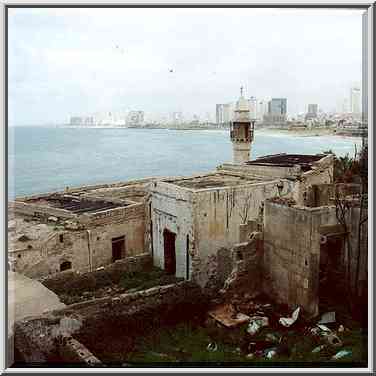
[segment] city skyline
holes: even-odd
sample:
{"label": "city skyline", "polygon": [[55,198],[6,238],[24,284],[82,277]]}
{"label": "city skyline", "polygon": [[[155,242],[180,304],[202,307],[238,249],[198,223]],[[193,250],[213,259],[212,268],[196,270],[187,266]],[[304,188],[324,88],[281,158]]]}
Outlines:
{"label": "city skyline", "polygon": [[320,108],[327,112],[335,108],[338,101],[348,96],[349,88],[361,80],[361,11],[325,10],[229,9],[9,9],[9,124],[33,124],[65,121],[72,115],[110,111],[115,108],[139,109],[150,115],[178,112],[205,117],[208,112],[215,118],[215,104],[231,102],[237,97],[241,85],[245,86],[247,97],[280,97],[288,99],[288,114],[292,115],[306,111],[307,103],[318,103]]}

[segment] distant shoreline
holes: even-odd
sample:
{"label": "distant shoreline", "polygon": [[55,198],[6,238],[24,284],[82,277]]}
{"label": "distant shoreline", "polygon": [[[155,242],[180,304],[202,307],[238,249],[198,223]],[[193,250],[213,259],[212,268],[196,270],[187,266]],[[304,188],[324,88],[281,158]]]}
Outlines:
{"label": "distant shoreline", "polygon": [[[333,128],[296,129],[294,129],[264,127],[262,126],[258,128],[256,124],[255,129],[257,132],[269,134],[287,135],[299,137],[339,136],[344,137],[361,137],[361,134],[354,134],[349,130],[343,130],[337,133]],[[85,128],[96,129],[94,128],[103,129],[107,128],[110,129],[137,129],[148,130],[157,129],[185,131],[188,130],[199,131],[203,130],[214,131],[229,131],[229,128],[224,128],[204,126],[173,126],[175,125],[167,126],[138,126],[104,125],[88,125],[84,126],[76,125],[64,124],[59,126],[70,128]]]}

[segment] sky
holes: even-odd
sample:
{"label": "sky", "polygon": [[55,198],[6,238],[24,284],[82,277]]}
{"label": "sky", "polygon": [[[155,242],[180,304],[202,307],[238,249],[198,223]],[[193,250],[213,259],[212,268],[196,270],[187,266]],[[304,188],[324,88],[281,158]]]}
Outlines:
{"label": "sky", "polygon": [[209,112],[214,118],[216,104],[235,101],[239,96],[240,86],[245,86],[245,95],[260,98],[287,97],[288,113],[292,115],[306,111],[308,103],[318,103],[323,111],[332,111],[349,93],[351,86],[361,81],[362,10],[256,9],[133,9],[122,8],[116,9],[55,9],[9,8],[8,13],[8,97],[10,125],[30,125],[67,122],[71,116],[92,114],[96,112],[132,110],[144,110],[147,116],[152,117],[180,110],[188,116],[195,114],[202,116]]}

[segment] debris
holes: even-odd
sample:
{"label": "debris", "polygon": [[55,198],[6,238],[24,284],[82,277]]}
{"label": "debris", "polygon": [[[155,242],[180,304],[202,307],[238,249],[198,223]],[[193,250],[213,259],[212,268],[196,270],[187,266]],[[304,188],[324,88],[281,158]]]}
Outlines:
{"label": "debris", "polygon": [[230,328],[237,326],[249,321],[249,316],[241,313],[236,313],[236,312],[233,306],[229,304],[218,306],[208,313],[210,317],[211,317],[223,325]]}
{"label": "debris", "polygon": [[262,316],[254,316],[249,319],[249,324],[247,330],[247,332],[251,335],[253,335],[257,333],[261,328],[269,325],[269,321],[268,317]]}
{"label": "debris", "polygon": [[281,337],[273,333],[268,333],[267,335],[266,333],[265,339],[270,342],[276,343],[280,343],[281,341]]}
{"label": "debris", "polygon": [[49,218],[48,216],[48,221],[55,222],[55,223],[58,222],[58,218],[54,216],[50,216]]}
{"label": "debris", "polygon": [[298,307],[292,314],[292,315],[290,318],[282,317],[279,319],[279,321],[282,325],[286,327],[290,327],[291,325],[295,323],[298,318],[300,310],[300,307]]}
{"label": "debris", "polygon": [[265,352],[265,356],[267,359],[271,359],[275,356],[277,355],[277,349],[275,348],[270,348],[272,349],[267,349]]}
{"label": "debris", "polygon": [[316,347],[312,350],[312,353],[318,353],[325,348],[325,345],[321,345]]}
{"label": "debris", "polygon": [[324,335],[324,337],[325,341],[330,345],[334,347],[338,347],[342,346],[342,342],[339,337],[335,334],[334,333],[330,333],[326,335]]}
{"label": "debris", "polygon": [[323,325],[317,325],[318,328],[322,330],[321,331],[327,332],[331,332],[331,331],[327,326]]}
{"label": "debris", "polygon": [[310,333],[315,336],[321,335],[320,334],[320,329],[318,327],[314,327],[310,329]]}
{"label": "debris", "polygon": [[341,359],[342,358],[349,355],[352,355],[352,351],[350,350],[342,350],[340,351],[333,356],[332,357],[333,360]]}
{"label": "debris", "polygon": [[330,311],[332,312],[327,312],[323,314],[322,315],[320,321],[319,320],[318,324],[328,324],[336,322],[335,313],[334,311]]}
{"label": "debris", "polygon": [[340,325],[338,329],[338,332],[344,332],[345,330],[344,326],[342,325]]}
{"label": "debris", "polygon": [[209,343],[207,347],[207,351],[212,352],[216,352],[218,349],[218,347],[216,343],[214,342],[210,343]]}
{"label": "debris", "polygon": [[255,358],[255,354],[254,353],[250,353],[246,355],[246,358],[249,359],[254,359]]}

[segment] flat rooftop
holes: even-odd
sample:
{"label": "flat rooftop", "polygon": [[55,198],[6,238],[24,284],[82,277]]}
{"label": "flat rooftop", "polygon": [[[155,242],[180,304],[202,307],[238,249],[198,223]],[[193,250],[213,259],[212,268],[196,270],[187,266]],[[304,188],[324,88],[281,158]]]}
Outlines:
{"label": "flat rooftop", "polygon": [[109,201],[98,199],[94,199],[79,197],[71,195],[65,194],[52,194],[44,197],[31,198],[23,202],[27,203],[41,205],[59,209],[63,209],[75,214],[92,213],[112,209],[129,205],[129,203],[116,203]]}
{"label": "flat rooftop", "polygon": [[273,155],[269,155],[257,158],[256,160],[246,162],[247,165],[261,165],[265,166],[288,167],[292,167],[296,165],[300,165],[303,171],[307,171],[311,169],[313,163],[325,157],[325,154],[308,155],[300,154],[277,154]]}
{"label": "flat rooftop", "polygon": [[146,195],[147,195],[147,191],[144,186],[136,185],[134,186],[113,187],[105,188],[100,188],[88,191],[85,197],[91,197],[89,196],[100,198],[107,200],[122,200],[138,202],[142,202]]}
{"label": "flat rooftop", "polygon": [[236,186],[244,184],[248,184],[254,182],[264,181],[266,179],[262,179],[255,177],[243,177],[226,174],[216,173],[218,174],[211,174],[179,179],[169,180],[164,181],[182,187],[196,190],[213,188],[217,188],[231,186]]}

